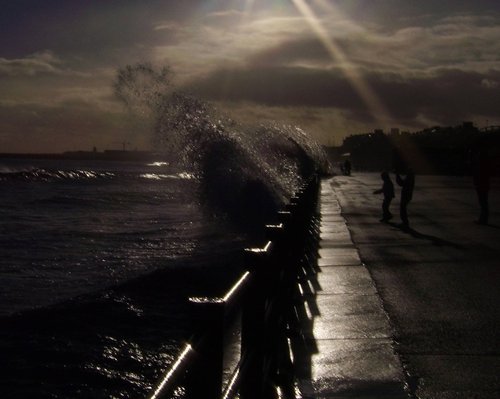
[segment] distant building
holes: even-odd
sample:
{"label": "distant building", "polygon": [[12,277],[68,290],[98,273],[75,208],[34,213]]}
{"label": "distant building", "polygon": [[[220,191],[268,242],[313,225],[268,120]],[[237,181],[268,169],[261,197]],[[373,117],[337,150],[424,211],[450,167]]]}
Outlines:
{"label": "distant building", "polygon": [[485,132],[500,131],[500,126],[490,125],[492,126],[487,126],[480,129],[481,131]]}

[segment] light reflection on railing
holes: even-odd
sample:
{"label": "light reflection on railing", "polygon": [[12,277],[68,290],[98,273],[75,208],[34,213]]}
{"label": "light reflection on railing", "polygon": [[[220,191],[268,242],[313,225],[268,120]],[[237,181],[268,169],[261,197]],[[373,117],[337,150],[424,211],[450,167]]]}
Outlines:
{"label": "light reflection on railing", "polygon": [[233,286],[226,294],[223,298],[223,302],[228,302],[233,295],[244,283],[249,277],[250,276],[250,272],[246,271],[243,275]]}
{"label": "light reflection on railing", "polygon": [[160,396],[166,384],[169,382],[176,372],[178,372],[181,366],[185,361],[185,360],[193,350],[193,348],[188,342],[174,363],[165,375],[162,380],[158,385],[154,392],[150,397],[152,399],[158,399]]}
{"label": "light reflection on railing", "polygon": [[[277,396],[278,385],[274,386],[274,393],[270,394],[270,381],[279,374],[288,373],[287,365],[294,360],[290,347],[290,340],[287,335],[289,311],[295,295],[299,294],[297,280],[302,271],[298,260],[305,257],[316,228],[313,221],[316,210],[319,186],[319,181],[316,176],[293,197],[286,211],[278,212],[278,223],[266,225],[266,230],[270,239],[261,247],[245,249],[248,270],[234,283],[222,297],[189,297],[197,315],[192,338],[160,381],[149,399],[167,398],[181,385],[188,399],[229,399],[237,396],[242,399],[264,399]],[[240,357],[234,370],[223,388],[223,354],[229,329],[241,315]]]}

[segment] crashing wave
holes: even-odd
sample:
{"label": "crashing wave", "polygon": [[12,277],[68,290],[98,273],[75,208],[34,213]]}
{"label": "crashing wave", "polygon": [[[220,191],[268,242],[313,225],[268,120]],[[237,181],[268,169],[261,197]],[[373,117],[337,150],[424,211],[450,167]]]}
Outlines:
{"label": "crashing wave", "polygon": [[157,71],[147,63],[134,66],[129,66],[119,71],[115,86],[116,94],[133,110],[147,117],[153,128],[153,140],[155,148],[162,150],[170,165],[176,165],[199,177],[203,203],[230,216],[231,220],[243,222],[247,225],[260,225],[284,205],[304,180],[313,173],[330,173],[330,167],[323,149],[298,127],[276,124],[253,126],[245,126],[220,114],[209,104],[195,97],[174,91],[170,81],[171,71],[167,68]]}
{"label": "crashing wave", "polygon": [[55,170],[36,168],[28,170],[18,170],[0,171],[0,180],[42,181],[72,180],[72,181],[110,178],[114,177],[114,174],[110,172],[101,172],[85,170]]}

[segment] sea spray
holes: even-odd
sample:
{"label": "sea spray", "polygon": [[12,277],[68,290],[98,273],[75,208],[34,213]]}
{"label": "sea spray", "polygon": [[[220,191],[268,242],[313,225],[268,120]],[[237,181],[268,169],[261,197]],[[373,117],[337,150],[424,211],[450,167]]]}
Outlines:
{"label": "sea spray", "polygon": [[176,91],[171,82],[171,70],[167,68],[157,70],[148,64],[139,64],[120,69],[115,84],[115,92],[130,108],[146,117],[152,127],[154,148],[161,151],[171,164],[195,174],[200,180],[200,196],[205,206],[229,216],[230,221],[238,222],[247,227],[262,225],[281,207],[296,190],[304,179],[314,173],[329,173],[329,165],[325,154],[319,145],[312,140],[300,128],[276,123],[256,126],[243,125],[225,116],[208,103],[198,98]]}
{"label": "sea spray", "polygon": [[[247,126],[223,117],[208,103],[175,91],[170,82],[171,72],[167,69],[156,71],[145,64],[120,71],[116,84],[117,94],[152,127],[155,148],[165,153],[165,161],[152,164],[50,159],[6,162],[0,173],[2,187],[0,243],[5,252],[0,263],[3,278],[0,326],[0,371],[5,382],[2,393],[5,397],[72,397],[113,398],[146,397],[151,386],[175,357],[180,344],[189,336],[192,315],[185,299],[191,296],[219,296],[240,275],[243,259],[241,248],[252,240],[244,234],[234,234],[226,225],[199,213],[197,191],[209,212],[227,213],[228,219],[257,225],[266,213],[283,204],[305,176],[321,168],[322,150],[298,128],[278,124]],[[258,216],[251,221],[251,212]]]}

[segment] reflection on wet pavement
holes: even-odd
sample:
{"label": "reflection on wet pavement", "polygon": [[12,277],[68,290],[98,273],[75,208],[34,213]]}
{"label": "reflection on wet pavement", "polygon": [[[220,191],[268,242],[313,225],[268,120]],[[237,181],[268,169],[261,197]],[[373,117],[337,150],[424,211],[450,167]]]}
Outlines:
{"label": "reflection on wet pavement", "polygon": [[396,399],[408,397],[404,389],[404,376],[400,362],[393,349],[392,331],[369,272],[360,260],[358,252],[352,241],[337,199],[329,180],[323,180],[320,198],[320,243],[316,271],[308,273],[300,282],[301,302],[296,308],[299,321],[295,337],[292,341],[298,387],[302,398],[379,398]]}

